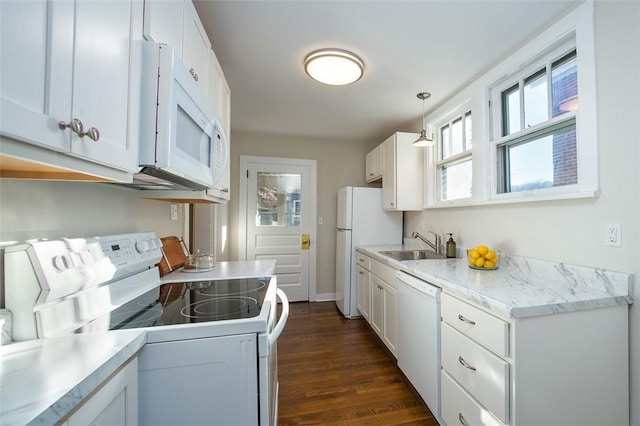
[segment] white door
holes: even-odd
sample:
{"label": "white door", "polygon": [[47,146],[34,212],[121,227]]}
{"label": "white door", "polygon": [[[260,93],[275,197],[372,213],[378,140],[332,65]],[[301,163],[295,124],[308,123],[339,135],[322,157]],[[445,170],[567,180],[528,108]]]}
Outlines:
{"label": "white door", "polygon": [[278,287],[282,288],[290,301],[307,301],[315,297],[316,215],[316,160],[304,160],[241,156],[240,195],[240,240],[245,242],[240,248],[239,258],[248,260],[275,259]]}

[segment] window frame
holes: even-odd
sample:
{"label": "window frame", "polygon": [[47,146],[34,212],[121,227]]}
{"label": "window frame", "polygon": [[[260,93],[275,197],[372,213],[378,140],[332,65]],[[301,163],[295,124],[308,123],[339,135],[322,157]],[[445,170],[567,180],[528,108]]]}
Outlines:
{"label": "window frame", "polygon": [[[449,98],[440,106],[425,117],[428,133],[435,137],[433,130],[462,105],[471,105],[473,125],[472,166],[473,170],[472,199],[438,201],[435,196],[437,151],[434,147],[424,148],[425,186],[425,209],[487,205],[510,203],[548,201],[599,197],[598,142],[596,77],[594,31],[594,2],[586,1],[560,18],[512,53],[490,70]],[[533,70],[537,60],[572,39],[577,53],[577,86],[580,104],[577,112],[563,114],[553,120],[575,120],[578,184],[501,194],[497,192],[497,144],[511,140],[506,137],[499,140],[492,139],[496,125],[492,110],[494,101],[491,89],[503,82],[502,90],[508,88],[506,77],[522,73],[527,74],[524,70]],[[532,133],[539,129],[534,126],[524,131]]]}
{"label": "window frame", "polygon": [[[540,200],[562,198],[570,198],[596,195],[597,191],[584,191],[582,179],[584,175],[581,171],[581,163],[586,160],[580,156],[582,142],[580,138],[578,112],[567,112],[552,118],[550,96],[547,105],[550,119],[527,128],[505,135],[507,126],[504,119],[503,106],[505,92],[515,89],[520,90],[519,103],[519,117],[520,127],[525,125],[524,101],[521,87],[533,78],[543,72],[550,80],[552,73],[552,65],[577,49],[577,36],[574,29],[548,45],[514,70],[493,83],[487,85],[488,100],[487,117],[489,121],[491,188],[488,200],[497,201],[519,200],[524,198]],[[577,175],[578,182],[574,184],[510,192],[501,192],[508,178],[506,168],[502,160],[503,147],[520,141],[525,142],[545,133],[545,132],[571,121],[575,122],[578,170]],[[578,86],[581,76],[580,59],[582,55],[576,54]],[[583,95],[578,87],[579,99],[583,101]],[[552,91],[549,86],[546,91]]]}
{"label": "window frame", "polygon": [[[429,149],[425,156],[426,183],[425,188],[425,208],[437,206],[442,206],[463,205],[468,204],[472,201],[474,184],[472,171],[471,196],[467,197],[445,200],[441,200],[441,176],[440,171],[443,166],[452,166],[467,161],[471,161],[472,170],[474,166],[473,159],[473,130],[474,116],[471,101],[467,99],[451,108],[439,117],[429,123],[427,127],[433,131],[429,132],[437,143]],[[441,129],[448,125],[451,130],[452,124],[459,119],[462,121],[462,132],[464,151],[451,155],[445,159],[441,159],[443,154],[441,135]],[[466,142],[466,127],[465,120],[467,115],[471,115],[472,128],[471,147],[468,147]]]}

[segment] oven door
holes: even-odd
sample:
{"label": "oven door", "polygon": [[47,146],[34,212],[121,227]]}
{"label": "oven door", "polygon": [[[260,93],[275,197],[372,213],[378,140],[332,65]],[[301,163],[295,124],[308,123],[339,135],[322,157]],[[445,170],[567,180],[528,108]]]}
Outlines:
{"label": "oven door", "polygon": [[[259,406],[261,426],[272,426],[277,425],[278,411],[278,394],[279,388],[277,366],[277,340],[283,330],[288,318],[289,312],[289,303],[285,294],[281,289],[277,289],[273,297],[269,302],[271,305],[268,324],[267,333],[259,335],[259,393],[260,399]],[[276,296],[281,300],[282,308],[280,316],[276,323],[278,307],[276,300]],[[270,279],[275,280],[275,276]]]}

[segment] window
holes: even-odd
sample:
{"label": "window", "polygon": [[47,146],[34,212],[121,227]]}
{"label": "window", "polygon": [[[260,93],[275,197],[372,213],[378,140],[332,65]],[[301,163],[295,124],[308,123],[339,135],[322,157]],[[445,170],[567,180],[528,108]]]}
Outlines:
{"label": "window", "polygon": [[599,193],[597,106],[593,2],[584,2],[511,54],[485,74],[453,96],[426,117],[427,127],[438,144],[424,151],[425,177],[425,208],[443,208],[490,204],[556,200],[597,197]]}
{"label": "window", "polygon": [[438,134],[438,161],[436,165],[437,197],[438,201],[445,201],[470,198],[472,189],[472,157],[471,153],[472,143],[472,112],[466,108],[460,108],[465,113],[459,114],[452,114],[452,118],[439,125]]}
{"label": "window", "polygon": [[491,88],[493,103],[497,108],[492,108],[494,128],[500,130],[493,135],[496,153],[496,194],[502,194],[521,192],[573,185],[578,184],[578,161],[576,123],[576,113],[578,102],[577,81],[577,54],[574,40],[563,42],[533,62],[520,73],[509,77]]}

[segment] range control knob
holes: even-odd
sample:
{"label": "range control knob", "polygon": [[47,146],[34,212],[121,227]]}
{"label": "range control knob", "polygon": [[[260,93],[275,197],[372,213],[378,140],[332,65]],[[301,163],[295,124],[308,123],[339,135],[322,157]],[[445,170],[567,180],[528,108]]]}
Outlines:
{"label": "range control knob", "polygon": [[152,249],[158,249],[162,247],[162,243],[160,239],[158,238],[152,238],[150,241],[150,245]]}
{"label": "range control knob", "polygon": [[144,253],[150,250],[151,248],[149,241],[150,240],[141,240],[143,241],[138,241],[135,246],[137,251],[140,253]]}
{"label": "range control knob", "polygon": [[79,265],[79,259],[75,253],[66,253],[68,254],[58,255],[53,258],[53,264],[56,269],[61,272],[75,267]]}

